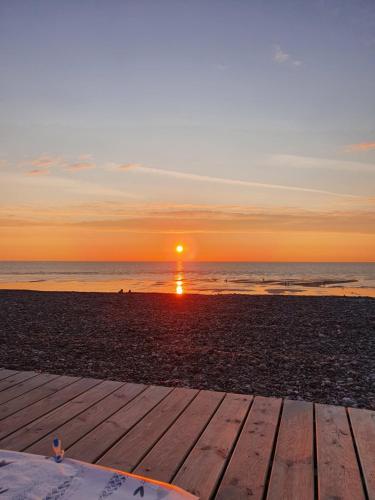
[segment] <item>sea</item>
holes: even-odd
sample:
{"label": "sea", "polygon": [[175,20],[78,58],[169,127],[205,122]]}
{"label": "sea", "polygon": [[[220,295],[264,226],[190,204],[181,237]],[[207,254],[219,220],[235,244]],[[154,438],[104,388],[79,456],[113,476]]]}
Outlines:
{"label": "sea", "polygon": [[0,289],[59,291],[122,292],[157,292],[183,295],[187,293],[202,294],[312,295],[361,296],[375,297],[375,262],[367,263],[271,263],[249,262],[195,262],[179,260],[174,262],[73,262],[51,261],[0,261]]}

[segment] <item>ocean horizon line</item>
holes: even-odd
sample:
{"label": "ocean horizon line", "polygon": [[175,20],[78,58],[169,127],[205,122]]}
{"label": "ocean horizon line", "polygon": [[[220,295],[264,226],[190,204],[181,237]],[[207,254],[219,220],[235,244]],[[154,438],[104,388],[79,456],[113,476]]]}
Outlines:
{"label": "ocean horizon line", "polygon": [[375,264],[375,261],[349,260],[270,260],[205,260],[185,259],[163,260],[76,260],[54,259],[0,259],[0,263],[24,263],[28,262],[39,263],[114,263],[135,263],[166,264],[171,263],[175,264],[176,262],[187,263],[214,263],[218,264],[221,263],[226,264],[230,263],[245,264],[337,264]]}

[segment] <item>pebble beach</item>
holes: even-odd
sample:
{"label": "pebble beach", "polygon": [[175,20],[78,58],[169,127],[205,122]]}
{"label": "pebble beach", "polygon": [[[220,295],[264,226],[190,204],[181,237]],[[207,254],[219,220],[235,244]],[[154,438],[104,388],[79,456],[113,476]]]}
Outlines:
{"label": "pebble beach", "polygon": [[112,294],[108,293],[10,291],[2,290],[0,294],[0,366],[5,368],[84,376],[158,385],[181,386],[287,398],[375,409],[375,299],[362,297],[260,296],[238,295],[182,295],[147,293]]}

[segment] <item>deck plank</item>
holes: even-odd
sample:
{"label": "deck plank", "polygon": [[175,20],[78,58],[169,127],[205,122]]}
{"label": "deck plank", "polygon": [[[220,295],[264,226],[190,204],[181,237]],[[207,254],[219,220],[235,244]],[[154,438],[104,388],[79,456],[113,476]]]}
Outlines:
{"label": "deck plank", "polygon": [[[118,468],[166,482],[171,482],[199,496],[201,500],[258,500],[266,498],[270,500],[312,500],[314,496],[320,500],[375,500],[375,411],[315,404],[316,439],[314,443],[314,407],[313,403],[277,399],[181,388],[173,388],[10,370],[0,369],[0,448],[16,450],[45,455],[51,454],[51,439],[58,434],[68,457]],[[314,444],[316,448],[317,488],[314,492]]]}
{"label": "deck plank", "polygon": [[243,421],[247,414],[250,405],[252,401],[252,397],[243,395],[233,394],[227,394],[210,422],[200,438],[175,476],[173,483],[196,495],[202,500],[206,500],[210,498],[214,492],[241,427]]}
{"label": "deck plank", "polygon": [[318,490],[319,498],[323,499],[340,498],[340,500],[360,500],[365,498],[363,487],[348,420],[345,408],[320,404],[316,404],[316,428],[317,450]]}
{"label": "deck plank", "polygon": [[7,402],[0,405],[0,419],[3,419],[31,405],[44,398],[54,394],[61,389],[80,379],[78,377],[60,376],[55,378],[46,384],[21,395]]}
{"label": "deck plank", "polygon": [[57,428],[85,410],[92,405],[123,385],[121,382],[107,381],[103,381],[84,392],[55,410],[50,412],[6,437],[1,442],[2,449],[21,451]]}
{"label": "deck plank", "polygon": [[140,384],[133,384],[129,383],[124,385],[99,402],[95,404],[77,416],[73,418],[61,426],[55,429],[53,433],[48,434],[37,442],[24,450],[27,452],[36,454],[45,455],[50,454],[52,438],[56,435],[61,439],[65,450],[67,450],[76,442],[91,431],[109,417],[141,393],[147,387]]}
{"label": "deck plank", "polygon": [[[0,439],[4,439],[8,435],[49,412],[54,410],[75,397],[81,394],[100,382],[98,379],[80,379],[68,385],[60,390],[33,404],[2,420],[0,427]],[[71,377],[67,377],[67,379],[71,379]]]}
{"label": "deck plank", "polygon": [[136,425],[98,461],[98,464],[108,466],[122,470],[128,471],[132,471],[140,461],[148,452],[157,441],[173,423],[197,394],[197,390],[182,388],[176,388],[146,416]]}
{"label": "deck plank", "polygon": [[4,369],[6,368],[1,368],[0,371],[0,380],[2,380],[10,376],[12,376],[19,372],[15,370]]}
{"label": "deck plank", "polygon": [[281,399],[269,398],[257,396],[254,400],[248,416],[215,498],[219,500],[243,500],[247,499],[258,500],[264,498],[265,483],[269,467],[282,401]]}
{"label": "deck plank", "polygon": [[366,410],[353,408],[349,408],[348,411],[358,452],[369,500],[375,500],[375,411]]}
{"label": "deck plank", "polygon": [[128,431],[163,399],[172,391],[172,388],[157,386],[151,386],[144,391],[130,402],[77,442],[66,452],[66,456],[92,463],[96,461]]}
{"label": "deck plank", "polygon": [[281,498],[284,500],[309,500],[314,498],[314,464],[313,455],[314,451],[313,440],[313,403],[289,400],[285,400],[283,408],[268,490],[267,500],[278,500]]}
{"label": "deck plank", "polygon": [[202,390],[165,434],[161,437],[155,445],[136,468],[134,473],[166,482],[170,482],[194,445],[224,397],[224,393]]}
{"label": "deck plank", "polygon": [[0,391],[3,391],[8,389],[24,381],[33,377],[37,376],[37,372],[20,372],[15,374],[0,381]]}
{"label": "deck plank", "polygon": [[0,392],[0,404],[5,403],[17,397],[45,384],[48,382],[58,378],[58,375],[45,374],[41,374],[34,377],[28,379],[12,387]]}

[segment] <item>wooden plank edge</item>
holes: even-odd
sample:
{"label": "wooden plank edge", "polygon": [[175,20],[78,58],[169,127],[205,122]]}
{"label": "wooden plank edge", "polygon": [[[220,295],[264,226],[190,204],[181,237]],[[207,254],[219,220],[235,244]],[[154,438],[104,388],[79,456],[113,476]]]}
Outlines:
{"label": "wooden plank edge", "polygon": [[361,477],[362,485],[365,494],[365,498],[372,500],[372,496],[371,498],[368,491],[367,483],[364,470],[362,464],[358,447],[354,431],[351,420],[349,409],[348,407],[345,407],[345,410],[352,439],[354,450],[358,465],[360,477]]}
{"label": "wooden plank edge", "polygon": [[[104,399],[112,394],[119,389],[123,387],[127,383],[122,383],[122,385],[112,390],[108,393],[103,396],[98,400],[94,401],[87,407],[82,410],[77,414],[68,419],[62,423],[60,423],[54,428],[48,431],[44,435],[37,438],[36,440],[24,447],[23,447],[21,451],[24,451],[46,437],[49,434],[55,433],[58,428],[68,423],[75,418],[80,416],[81,414],[90,409],[93,405],[100,403]],[[79,398],[86,392],[97,387],[102,383],[106,381],[104,378],[103,380],[91,388],[68,401],[54,410],[40,417],[32,423],[38,423],[38,419],[42,421],[48,414],[57,411],[59,411],[64,408],[64,406],[68,405],[74,401],[74,399]]]}
{"label": "wooden plank edge", "polygon": [[[229,450],[221,471],[217,478],[210,495],[210,498],[214,499],[215,498],[224,475],[240,436],[242,432],[243,427],[247,419],[255,398],[253,395],[246,394],[230,393],[226,392],[210,418],[204,428],[202,432],[185,458],[185,461],[190,453],[205,431],[211,421],[217,413],[228,395],[243,396],[250,398],[249,402],[248,407],[240,425],[237,430],[237,433],[235,437]],[[179,471],[181,467],[185,462],[184,460],[180,465],[179,469],[176,472],[170,482],[172,484]]]}
{"label": "wooden plank edge", "polygon": [[[204,432],[219,408],[223,401],[227,393],[219,391],[211,391],[214,392],[221,393],[222,395],[210,417],[202,428],[201,432],[199,434],[189,447],[185,455],[181,459],[179,463],[176,468],[175,473],[171,477],[169,483],[172,483],[174,479],[178,473],[181,467]],[[200,389],[198,394],[204,391],[208,389]]]}
{"label": "wooden plank edge", "polygon": [[[151,447],[151,448],[147,450],[134,466],[131,468],[131,472],[135,470],[142,461],[148,454],[158,442],[160,440],[164,437],[164,436],[169,430],[176,422],[192,403],[197,397],[200,392],[200,390],[195,390],[197,391],[195,395],[193,397],[182,410],[178,413],[174,419],[170,424],[162,433],[157,440]],[[157,406],[161,403],[157,403],[159,404],[155,406]]]}
{"label": "wooden plank edge", "polygon": [[[116,446],[119,441],[121,440],[140,422],[155,408],[169,395],[172,393],[175,388],[169,387],[168,388],[168,389],[172,389],[164,396],[151,408],[143,415],[141,419],[136,422],[123,434],[113,443],[97,457],[93,463],[97,463],[112,447]],[[147,387],[143,390],[145,390],[152,387],[167,387],[165,386],[156,386],[152,384],[152,385],[145,386]],[[144,392],[145,391],[140,391],[142,392],[137,395],[138,396]],[[117,410],[117,411],[113,413],[116,413],[121,410]],[[108,416],[106,420],[109,418]]]}

